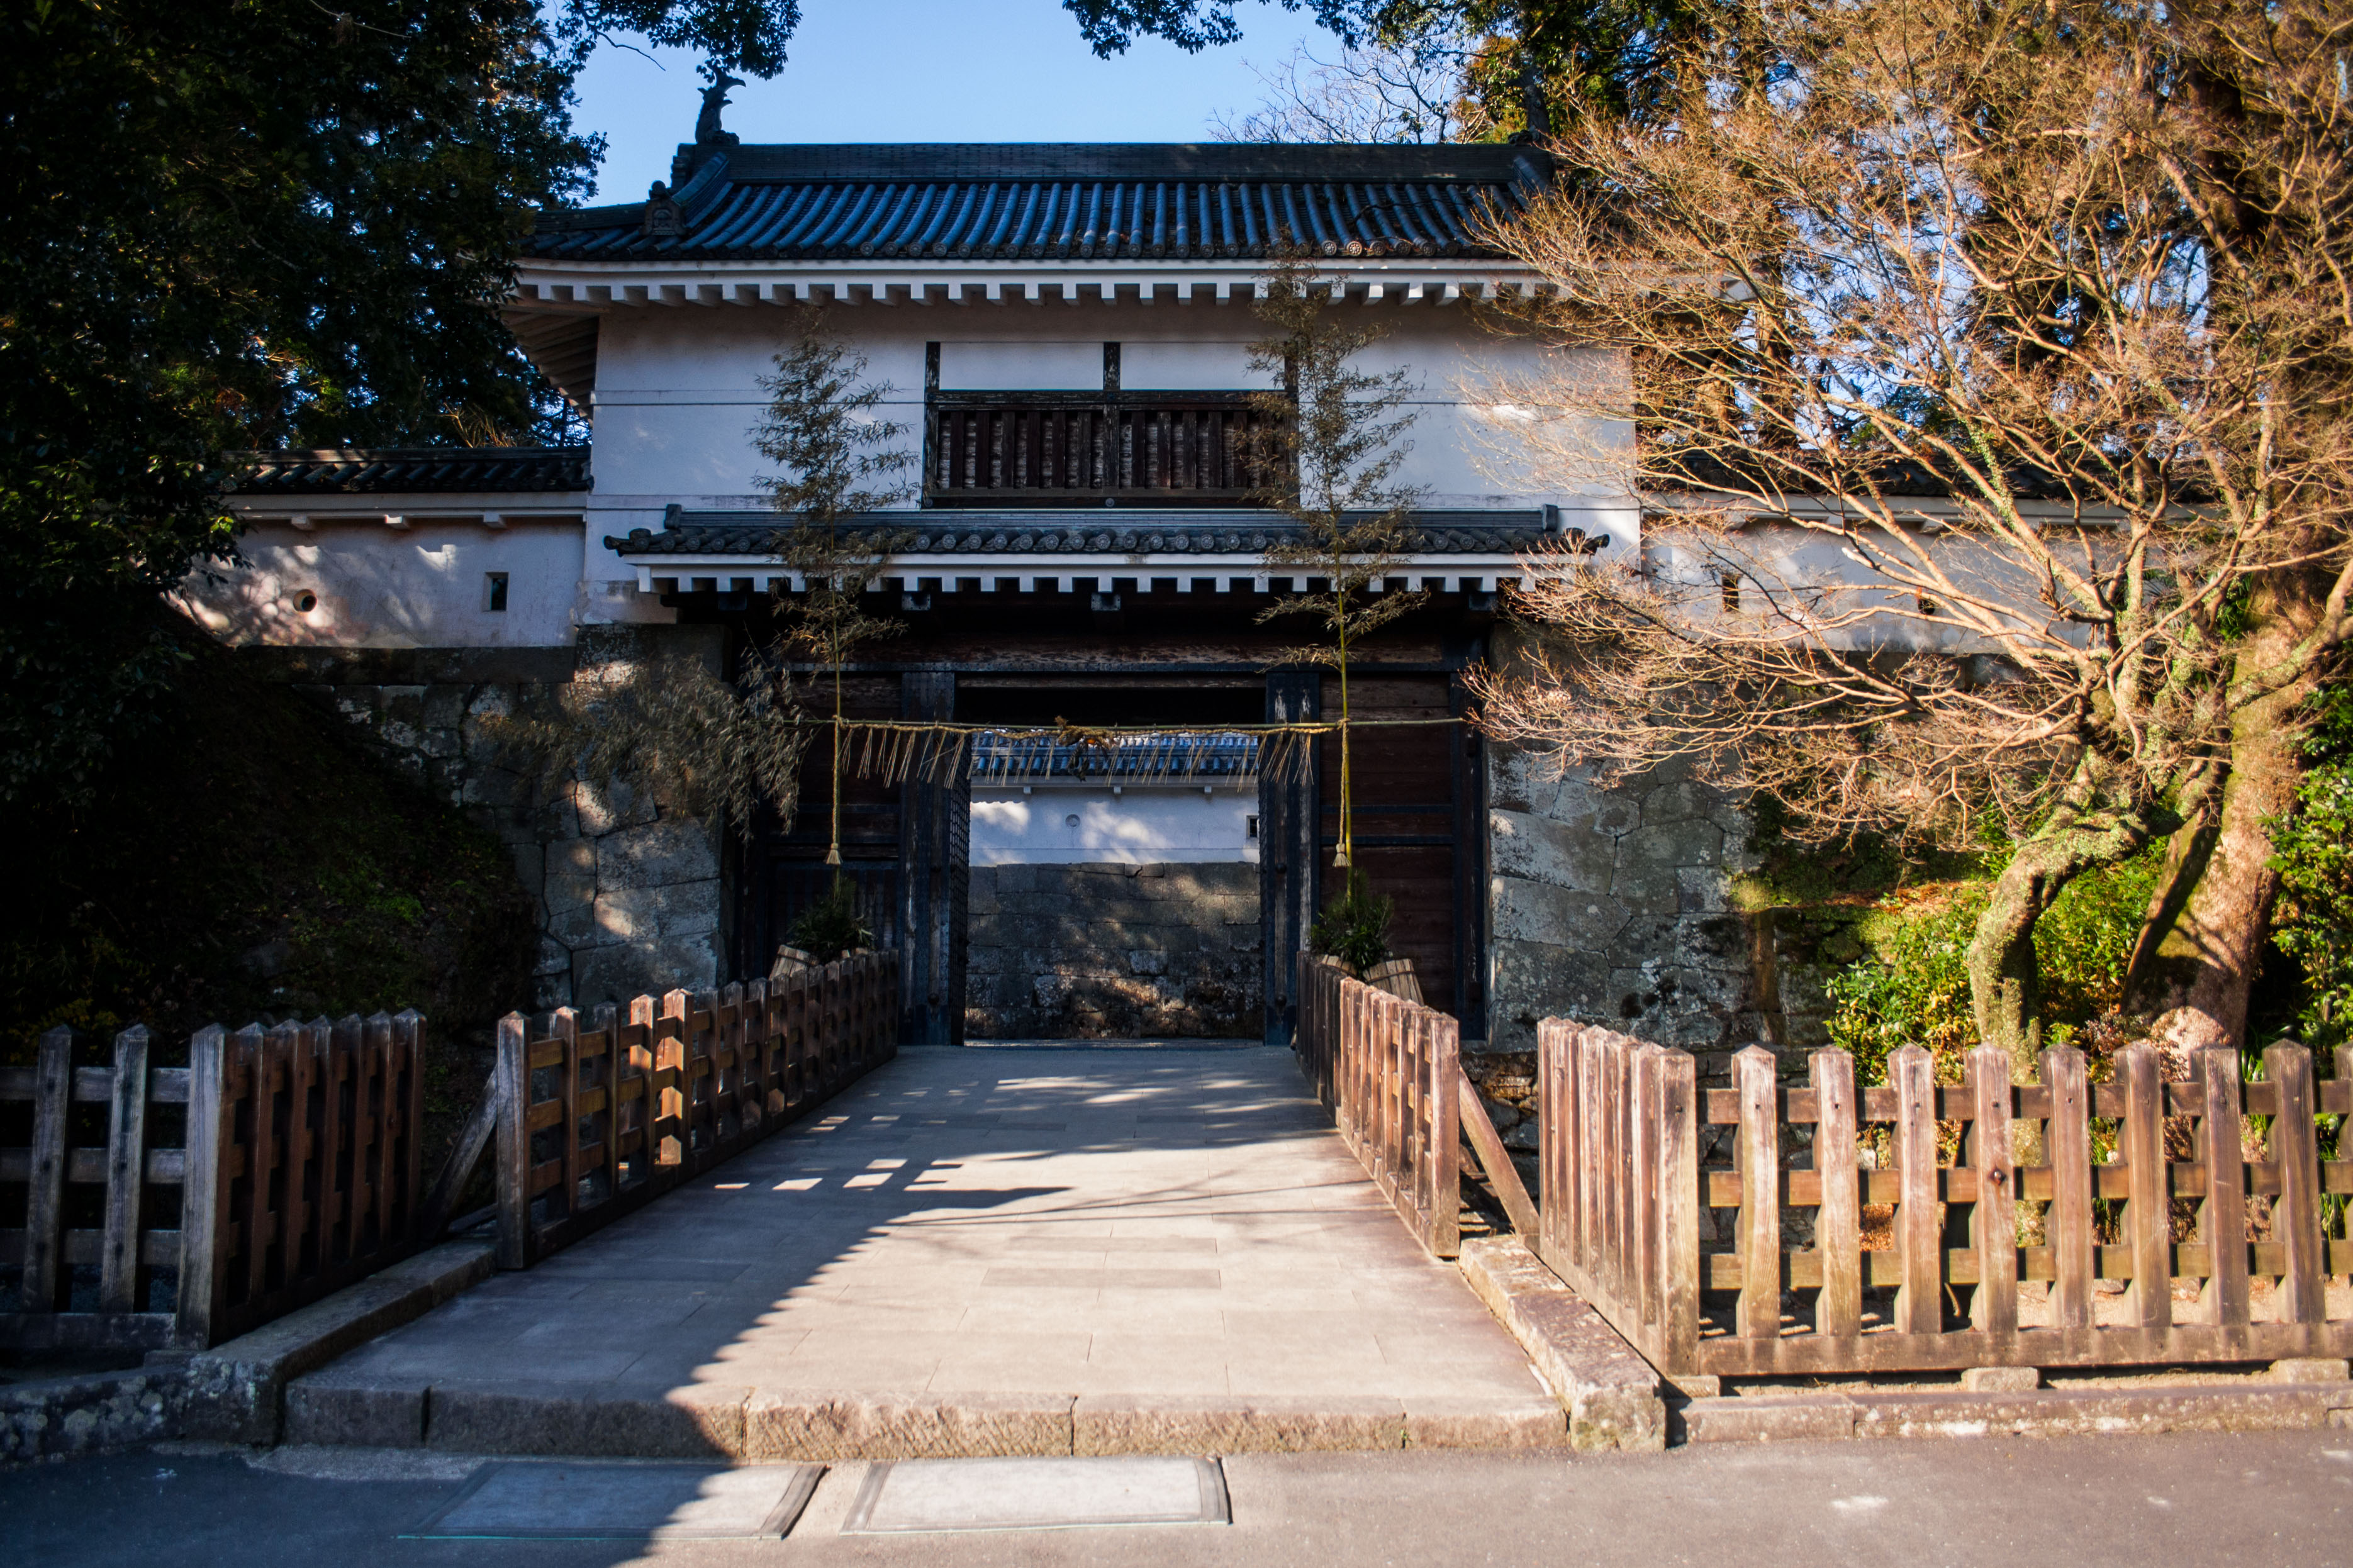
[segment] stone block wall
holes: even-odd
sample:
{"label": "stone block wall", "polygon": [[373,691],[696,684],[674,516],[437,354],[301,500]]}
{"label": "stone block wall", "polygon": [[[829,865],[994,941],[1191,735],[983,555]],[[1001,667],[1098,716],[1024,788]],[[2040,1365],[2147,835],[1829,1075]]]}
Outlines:
{"label": "stone block wall", "polygon": [[1562,1016],[1695,1052],[1704,1079],[1726,1075],[1730,1052],[1748,1044],[1787,1039],[1774,970],[1771,923],[1737,908],[1734,879],[1752,866],[1746,815],[1735,798],[1674,764],[1607,789],[1578,770],[1556,777],[1548,761],[1500,745],[1490,749],[1489,787],[1492,1050],[1529,1050],[1539,1018]]}
{"label": "stone block wall", "polygon": [[722,880],[722,846],[715,826],[677,814],[617,784],[604,792],[577,778],[549,790],[515,770],[492,732],[491,720],[543,708],[554,689],[574,680],[611,679],[634,660],[683,652],[716,664],[720,650],[716,627],[585,627],[578,647],[407,649],[252,648],[239,656],[335,708],[389,763],[468,810],[509,846],[519,877],[535,901],[541,938],[534,1006],[585,1005],[647,992],[712,986],[723,972],[725,901]]}
{"label": "stone block wall", "polygon": [[1257,1037],[1262,1030],[1259,868],[1246,863],[1145,865],[1095,864],[974,867],[971,871],[967,961],[966,1035],[981,1038]]}

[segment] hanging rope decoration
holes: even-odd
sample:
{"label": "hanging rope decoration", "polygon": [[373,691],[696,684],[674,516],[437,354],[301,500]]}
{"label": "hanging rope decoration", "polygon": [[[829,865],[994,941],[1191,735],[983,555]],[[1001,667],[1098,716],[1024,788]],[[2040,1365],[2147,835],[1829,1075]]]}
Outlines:
{"label": "hanging rope decoration", "polygon": [[[1314,740],[1342,732],[1342,721],[1205,727],[1126,726],[1010,726],[937,721],[844,719],[839,724],[845,753],[854,753],[851,772],[887,787],[911,781],[936,784],[954,783],[972,772],[977,742],[984,738],[1046,743],[1101,753],[1105,781],[1145,784],[1198,774],[1210,761],[1229,754],[1235,737],[1254,743],[1256,769],[1240,769],[1236,781],[1254,771],[1278,783],[1298,783],[1306,779]],[[1465,718],[1353,719],[1344,727],[1355,730],[1464,724]],[[834,728],[830,719],[810,719],[810,725]],[[1009,774],[1003,783],[1021,782]]]}

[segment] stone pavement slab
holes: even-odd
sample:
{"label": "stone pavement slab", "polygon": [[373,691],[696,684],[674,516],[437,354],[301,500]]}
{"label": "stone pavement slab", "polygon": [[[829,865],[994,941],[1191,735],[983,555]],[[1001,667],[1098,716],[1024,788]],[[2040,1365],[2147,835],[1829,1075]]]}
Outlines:
{"label": "stone pavement slab", "polygon": [[652,1453],[732,1452],[777,1458],[936,1455],[944,1432],[969,1431],[979,1453],[1182,1451],[1216,1433],[1225,1449],[1566,1442],[1566,1419],[1517,1346],[1448,1265],[1423,1255],[1335,1135],[1285,1050],[1000,1047],[908,1050],[811,1118],[524,1273],[505,1275],[349,1354],[288,1405],[291,1440],[401,1441],[529,1452],[537,1405],[546,1431],[621,1453],[642,1423]]}
{"label": "stone pavement slab", "polygon": [[677,1541],[778,1538],[787,1531],[814,1490],[823,1468],[811,1465],[737,1467],[533,1461],[485,1465],[458,1497],[409,1535],[420,1540]]}

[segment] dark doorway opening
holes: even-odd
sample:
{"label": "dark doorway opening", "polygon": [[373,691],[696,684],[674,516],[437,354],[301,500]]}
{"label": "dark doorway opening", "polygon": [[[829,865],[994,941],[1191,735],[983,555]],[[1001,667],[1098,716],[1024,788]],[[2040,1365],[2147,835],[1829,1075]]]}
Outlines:
{"label": "dark doorway opening", "polygon": [[1018,726],[1047,725],[1061,721],[1088,726],[1145,725],[1192,726],[1253,725],[1263,721],[1263,687],[1254,682],[1249,686],[1126,687],[1113,685],[1061,686],[960,686],[957,699],[960,716],[968,721]]}
{"label": "dark doorway opening", "polygon": [[[1255,770],[1222,771],[1211,758],[1184,760],[1124,773],[1114,758],[1016,775],[981,771],[973,782],[965,1029],[973,1038],[1256,1038],[1263,1029],[1260,877],[1254,837],[1260,807]],[[1020,676],[1010,672],[958,683],[958,718],[980,725],[1161,727],[1214,731],[1264,722],[1264,680],[1249,677]]]}

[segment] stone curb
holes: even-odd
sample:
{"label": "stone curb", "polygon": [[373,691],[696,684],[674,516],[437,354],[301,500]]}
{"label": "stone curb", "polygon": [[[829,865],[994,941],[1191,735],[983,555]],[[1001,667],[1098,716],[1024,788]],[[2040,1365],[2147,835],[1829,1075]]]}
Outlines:
{"label": "stone curb", "polygon": [[15,1465],[133,1446],[174,1436],[182,1401],[184,1382],[176,1367],[28,1382],[0,1389],[0,1464]]}
{"label": "stone curb", "polygon": [[187,1385],[179,1436],[252,1444],[274,1444],[280,1436],[284,1399],[290,1383],[369,1340],[415,1319],[491,1276],[495,1250],[488,1242],[459,1241],[438,1245],[233,1341],[189,1356],[180,1368]]}
{"label": "stone curb", "polygon": [[797,1391],[754,1392],[748,1401],[746,1418],[751,1458],[810,1460],[1050,1456],[1071,1454],[1073,1395],[809,1393]]}
{"label": "stone curb", "polygon": [[1405,1402],[1391,1398],[1348,1396],[1294,1398],[1202,1395],[1189,1396],[1092,1395],[1079,1398],[1073,1409],[1073,1453],[1082,1456],[1185,1453],[1211,1454],[1391,1450],[1406,1446]]}
{"label": "stone curb", "polygon": [[2353,1383],[2300,1384],[2190,1385],[2148,1388],[2047,1389],[2030,1393],[1973,1393],[1959,1389],[1694,1400],[1681,1411],[1684,1441],[1692,1444],[1918,1437],[2033,1436],[2353,1427]]}
{"label": "stone curb", "polygon": [[1471,1238],[1462,1242],[1457,1266],[1473,1291],[1514,1337],[1567,1415],[1567,1444],[1579,1451],[1615,1449],[1660,1452],[1667,1444],[1667,1415],[1658,1375],[1644,1358],[1515,1237]]}
{"label": "stone curb", "polygon": [[1517,1408],[1482,1401],[1414,1398],[1183,1396],[770,1391],[711,1384],[635,1397],[598,1388],[450,1384],[329,1368],[295,1381],[286,1388],[284,1442],[499,1454],[828,1461],[949,1458],[1397,1450],[1410,1447],[1501,1449],[1561,1448],[1568,1438],[1561,1409],[1535,1394]]}
{"label": "stone curb", "polygon": [[[342,1424],[354,1443],[367,1431],[397,1435],[403,1428],[398,1412],[379,1390],[309,1389],[297,1381],[354,1346],[414,1319],[491,1275],[493,1251],[488,1243],[455,1242],[430,1248],[248,1334],[204,1352],[151,1352],[148,1365],[134,1371],[33,1382],[0,1389],[0,1463],[30,1462],[181,1437],[248,1444],[274,1444],[290,1420],[298,1426]],[[409,1392],[421,1427],[421,1384]]]}

